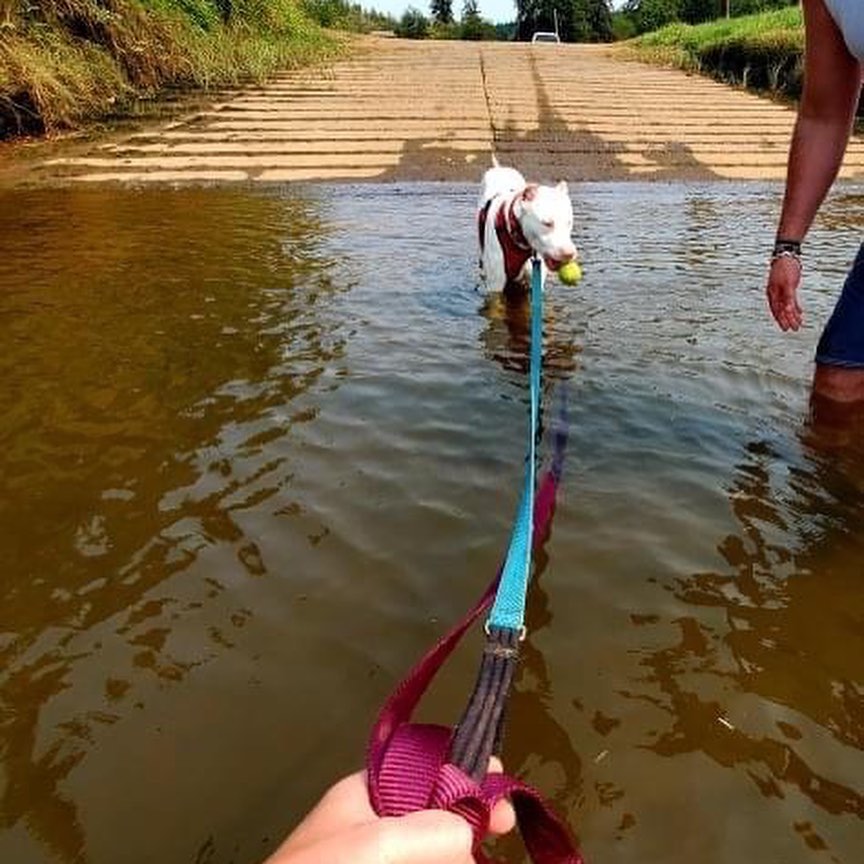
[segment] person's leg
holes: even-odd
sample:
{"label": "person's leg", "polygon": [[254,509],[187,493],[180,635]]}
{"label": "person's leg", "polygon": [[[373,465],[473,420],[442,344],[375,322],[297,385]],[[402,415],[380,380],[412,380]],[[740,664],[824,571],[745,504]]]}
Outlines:
{"label": "person's leg", "polygon": [[846,368],[821,364],[817,362],[812,385],[813,393],[819,397],[836,402],[853,402],[864,401],[864,369]]}
{"label": "person's leg", "polygon": [[864,245],[862,245],[845,282],[841,295],[819,341],[816,354],[816,366],[813,382],[814,397],[845,403],[864,401]]}

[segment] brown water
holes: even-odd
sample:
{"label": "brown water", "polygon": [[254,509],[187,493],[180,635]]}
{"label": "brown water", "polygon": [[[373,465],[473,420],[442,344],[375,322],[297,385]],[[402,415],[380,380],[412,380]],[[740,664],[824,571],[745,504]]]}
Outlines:
{"label": "brown water", "polygon": [[[476,293],[472,186],[409,185],[275,189],[21,190],[0,195],[0,591],[0,755],[0,862],[251,864],[260,860],[331,780],[361,764],[364,737],[385,694],[436,634],[457,618],[493,573],[505,546],[520,483],[526,405],[525,320]],[[785,338],[770,326],[762,302],[765,247],[772,233],[780,189],[766,186],[605,184],[573,188],[587,278],[576,288],[551,287],[546,306],[547,391],[568,390],[573,424],[562,499],[529,609],[531,631],[513,705],[505,756],[508,766],[548,792],[574,825],[589,862],[860,863],[864,841],[864,595],[861,587],[864,465],[854,440],[807,424],[810,356],[864,222],[864,200],[845,187],[828,203],[808,245],[807,329]],[[460,654],[427,703],[427,715],[449,723],[458,715],[473,677],[476,643]]]}

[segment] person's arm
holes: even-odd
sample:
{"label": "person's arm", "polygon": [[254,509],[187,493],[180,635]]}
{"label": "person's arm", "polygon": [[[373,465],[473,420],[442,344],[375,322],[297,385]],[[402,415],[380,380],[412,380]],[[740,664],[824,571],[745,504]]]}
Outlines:
{"label": "person's arm", "polygon": [[[861,88],[861,65],[849,52],[841,33],[822,0],[803,0],[805,27],[805,54],[804,87],[789,152],[785,193],[777,233],[777,239],[799,241],[803,240],[839,170],[850,135]],[[783,330],[799,328],[803,316],[796,297],[800,274],[800,262],[791,257],[781,257],[772,261],[767,293],[771,311]]]}
{"label": "person's arm", "polygon": [[824,198],[836,177],[848,143],[861,86],[861,72],[859,62],[850,54],[840,31],[821,0],[803,0],[806,39],[805,51],[804,87],[790,149],[787,173],[786,193],[778,229],[778,237],[800,240],[804,238]]}

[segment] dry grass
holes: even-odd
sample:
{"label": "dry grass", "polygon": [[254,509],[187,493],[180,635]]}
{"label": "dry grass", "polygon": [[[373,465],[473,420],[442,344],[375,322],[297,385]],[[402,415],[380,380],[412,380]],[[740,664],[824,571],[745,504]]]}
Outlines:
{"label": "dry grass", "polygon": [[202,88],[234,83],[251,78],[260,79],[279,68],[326,59],[344,51],[344,43],[321,30],[307,18],[293,0],[233,0],[231,20],[225,22],[213,0],[186,0],[181,8],[174,0],[149,0],[146,8],[135,0],[45,0],[37,6],[21,0],[0,0],[0,137],[72,128],[88,120],[118,114],[133,100],[154,95],[168,88]]}

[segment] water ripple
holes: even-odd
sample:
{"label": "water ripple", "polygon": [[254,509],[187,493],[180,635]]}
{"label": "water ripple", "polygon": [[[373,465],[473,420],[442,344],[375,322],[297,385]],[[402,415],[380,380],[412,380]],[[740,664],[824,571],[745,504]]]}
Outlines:
{"label": "water ripple", "polygon": [[[477,595],[499,565],[516,505],[526,432],[528,320],[525,305],[484,297],[477,278],[472,187],[439,184],[296,189],[20,190],[0,199],[0,343],[0,457],[1,657],[0,698],[0,858],[24,864],[46,860],[105,862],[159,860],[256,861],[327,782],[359,761],[366,731],[385,693],[426,646]],[[573,289],[550,283],[544,320],[545,406],[567,391],[572,424],[560,504],[529,607],[530,634],[511,710],[505,758],[515,770],[552,793],[579,833],[589,860],[857,862],[862,846],[864,627],[860,572],[864,480],[858,429],[807,406],[813,348],[859,236],[864,198],[855,187],[839,187],[808,238],[804,331],[784,336],[767,320],[762,288],[779,187],[724,184],[581,184],[572,188],[586,279]],[[430,697],[429,715],[455,720],[473,676],[475,640]]]}

